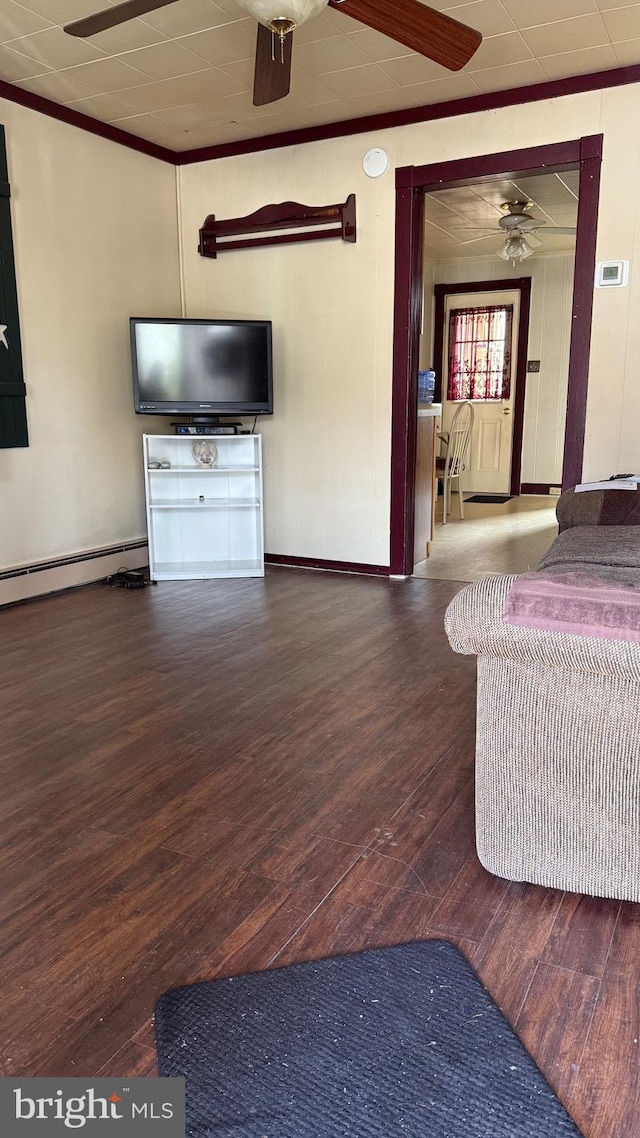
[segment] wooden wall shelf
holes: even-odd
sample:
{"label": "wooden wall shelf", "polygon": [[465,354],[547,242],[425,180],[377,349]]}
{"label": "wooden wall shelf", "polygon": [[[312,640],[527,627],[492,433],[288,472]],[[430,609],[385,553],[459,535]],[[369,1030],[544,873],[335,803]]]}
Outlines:
{"label": "wooden wall shelf", "polygon": [[[219,253],[224,251],[332,238],[339,238],[350,243],[356,243],[356,203],[355,194],[351,194],[344,203],[320,207],[315,207],[293,202],[268,205],[244,217],[217,221],[215,215],[208,215],[201,229],[198,250],[203,257],[216,258]],[[300,230],[292,233],[280,233],[279,230]]]}

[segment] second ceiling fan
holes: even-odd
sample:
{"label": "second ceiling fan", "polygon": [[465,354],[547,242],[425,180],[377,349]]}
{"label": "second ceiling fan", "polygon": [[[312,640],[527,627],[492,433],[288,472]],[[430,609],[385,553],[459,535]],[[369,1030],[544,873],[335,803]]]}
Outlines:
{"label": "second ceiling fan", "polygon": [[[258,20],[258,28],[253,97],[254,105],[262,105],[279,100],[289,93],[291,70],[293,33],[297,27],[329,6],[452,71],[458,71],[471,59],[483,39],[479,32],[425,5],[419,0],[238,0],[239,4]],[[174,3],[179,0],[126,0],[121,3],[65,26],[64,30],[70,34],[85,38]]]}

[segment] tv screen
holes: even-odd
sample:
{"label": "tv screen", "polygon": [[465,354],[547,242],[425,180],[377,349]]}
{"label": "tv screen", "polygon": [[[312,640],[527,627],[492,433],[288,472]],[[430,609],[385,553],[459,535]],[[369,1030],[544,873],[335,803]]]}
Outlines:
{"label": "tv screen", "polygon": [[196,417],[202,416],[271,414],[273,410],[272,391],[272,326],[270,321],[130,318],[135,411],[144,414],[183,414]]}

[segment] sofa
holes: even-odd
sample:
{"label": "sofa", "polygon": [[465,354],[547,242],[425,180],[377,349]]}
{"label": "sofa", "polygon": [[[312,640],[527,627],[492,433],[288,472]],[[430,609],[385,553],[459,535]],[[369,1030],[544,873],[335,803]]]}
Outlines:
{"label": "sofa", "polygon": [[606,490],[563,494],[556,505],[560,532],[533,574],[491,576],[466,586],[452,599],[444,623],[450,643],[455,652],[477,655],[476,840],[478,856],[485,869],[500,877],[591,895],[640,901],[640,491]]}

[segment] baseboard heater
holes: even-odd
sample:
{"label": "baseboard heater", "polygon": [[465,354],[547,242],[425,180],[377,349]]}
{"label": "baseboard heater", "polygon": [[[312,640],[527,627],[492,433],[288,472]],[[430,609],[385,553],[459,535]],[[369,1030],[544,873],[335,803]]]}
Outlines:
{"label": "baseboard heater", "polygon": [[0,604],[5,604],[99,580],[124,567],[132,569],[142,568],[148,564],[148,550],[146,538],[135,540],[93,550],[84,551],[57,558],[0,571]]}

